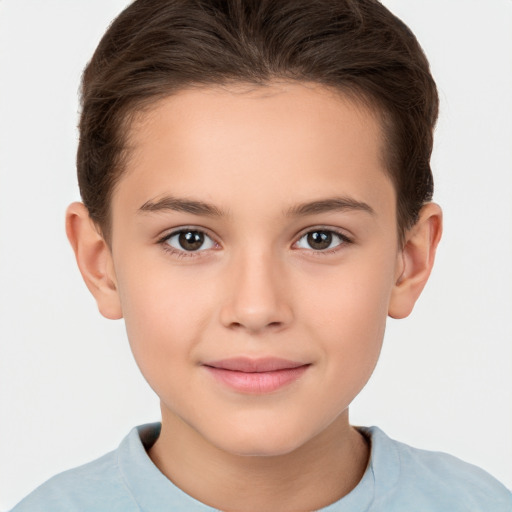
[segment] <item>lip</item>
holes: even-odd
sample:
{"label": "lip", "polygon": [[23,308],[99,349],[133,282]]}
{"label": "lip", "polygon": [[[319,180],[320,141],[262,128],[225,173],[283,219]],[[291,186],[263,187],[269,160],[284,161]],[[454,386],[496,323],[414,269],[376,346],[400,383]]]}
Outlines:
{"label": "lip", "polygon": [[238,392],[254,394],[263,394],[273,392],[290,384],[300,378],[310,366],[310,364],[278,358],[265,358],[255,359],[242,357],[209,362],[202,365],[217,381]]}

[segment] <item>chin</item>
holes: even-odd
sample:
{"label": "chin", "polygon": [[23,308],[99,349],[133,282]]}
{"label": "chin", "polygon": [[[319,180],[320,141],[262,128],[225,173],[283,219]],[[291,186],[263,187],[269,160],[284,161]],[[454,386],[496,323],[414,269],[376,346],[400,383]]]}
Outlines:
{"label": "chin", "polygon": [[251,457],[273,457],[286,455],[298,449],[309,441],[311,436],[307,436],[306,432],[298,432],[294,429],[283,428],[282,423],[260,429],[253,428],[243,431],[234,428],[230,433],[229,440],[222,436],[222,440],[217,444],[218,448],[233,455]]}

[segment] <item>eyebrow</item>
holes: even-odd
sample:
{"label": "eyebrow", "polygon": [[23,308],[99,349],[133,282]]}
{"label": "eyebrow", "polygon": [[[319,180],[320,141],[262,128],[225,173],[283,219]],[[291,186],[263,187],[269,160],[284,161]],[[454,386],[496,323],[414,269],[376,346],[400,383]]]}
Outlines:
{"label": "eyebrow", "polygon": [[375,215],[375,211],[371,206],[364,202],[358,201],[348,197],[334,197],[316,201],[303,203],[293,206],[284,213],[288,217],[305,216],[335,211],[361,211],[366,212],[372,215]]}
{"label": "eyebrow", "polygon": [[[228,214],[214,205],[202,201],[166,196],[155,201],[150,199],[139,208],[139,213],[152,212],[171,211],[182,212],[200,216],[215,217],[224,217]],[[364,202],[358,201],[348,197],[334,197],[315,201],[302,203],[293,206],[284,212],[285,217],[298,217],[312,215],[334,211],[362,211],[373,215],[376,213],[371,206]]]}
{"label": "eyebrow", "polygon": [[156,201],[149,200],[139,208],[139,212],[149,212],[172,211],[188,213],[199,216],[218,217],[226,216],[225,212],[213,205],[200,201],[166,196]]}

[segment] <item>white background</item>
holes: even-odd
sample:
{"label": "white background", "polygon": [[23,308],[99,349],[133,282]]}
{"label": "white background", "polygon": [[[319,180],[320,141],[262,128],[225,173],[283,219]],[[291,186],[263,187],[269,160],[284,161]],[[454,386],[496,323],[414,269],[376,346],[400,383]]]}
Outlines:
{"label": "white background", "polygon": [[[8,508],[55,472],[86,462],[114,448],[133,425],[159,419],[158,401],[140,375],[129,352],[122,323],[103,320],[80,278],[64,233],[64,213],[67,203],[78,199],[74,163],[77,133],[77,91],[81,71],[111,19],[126,5],[126,0],[0,0],[0,510]],[[436,198],[445,211],[445,231],[434,273],[411,318],[389,322],[381,363],[371,381],[352,406],[352,423],[378,425],[391,436],[418,447],[447,451],[486,469],[512,488],[512,126],[512,0],[386,0],[386,4],[414,30],[429,57],[439,87],[442,107],[433,161],[436,180]]]}

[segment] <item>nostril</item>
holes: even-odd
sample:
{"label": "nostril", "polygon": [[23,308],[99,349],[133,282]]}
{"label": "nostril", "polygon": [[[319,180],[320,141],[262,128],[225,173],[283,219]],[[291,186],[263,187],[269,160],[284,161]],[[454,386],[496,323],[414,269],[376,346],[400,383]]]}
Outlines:
{"label": "nostril", "polygon": [[276,330],[281,328],[284,322],[274,321],[276,322],[271,322],[264,325],[264,323],[256,325],[249,322],[245,324],[240,322],[231,322],[229,325],[230,328],[236,330],[245,329],[256,332],[261,330],[272,329]]}

